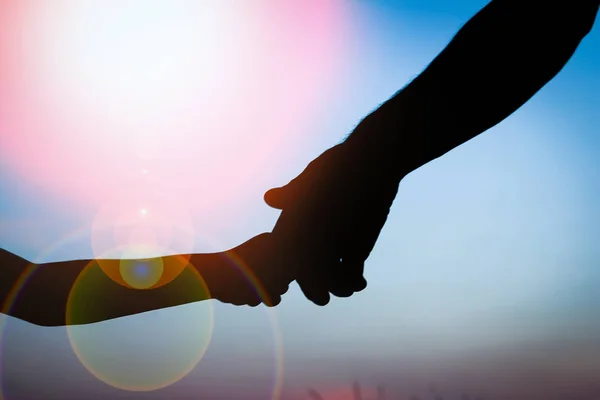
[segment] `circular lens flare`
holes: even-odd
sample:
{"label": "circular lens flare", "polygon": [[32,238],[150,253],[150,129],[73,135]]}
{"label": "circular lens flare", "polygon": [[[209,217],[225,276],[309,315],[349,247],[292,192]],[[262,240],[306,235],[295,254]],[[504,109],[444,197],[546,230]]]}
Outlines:
{"label": "circular lens flare", "polygon": [[143,179],[183,194],[179,201],[205,219],[218,215],[221,223],[231,212],[224,205],[232,199],[242,199],[255,189],[255,177],[273,174],[273,168],[297,149],[299,134],[309,128],[312,112],[322,109],[323,93],[332,91],[346,59],[346,8],[341,0],[307,0],[299,2],[171,1],[60,0],[47,2],[24,0],[16,2],[0,0],[0,158],[15,173],[74,206],[95,207],[103,196]]}
{"label": "circular lens flare", "polygon": [[[78,359],[92,375],[111,386],[127,391],[152,391],[171,385],[189,374],[200,361],[209,345],[214,325],[213,302],[203,301],[176,308],[157,311],[85,325],[76,325],[91,320],[101,320],[119,310],[138,307],[144,309],[147,304],[165,304],[178,305],[188,303],[191,298],[211,298],[205,283],[194,267],[189,263],[176,281],[170,282],[177,287],[142,290],[129,289],[110,282],[96,263],[92,261],[82,272],[74,284],[69,296],[66,313],[68,337]],[[137,286],[152,286],[145,277],[153,274],[156,267],[146,260],[120,263],[121,269],[124,263],[129,270],[124,275],[124,280],[134,280]]]}
{"label": "circular lens flare", "polygon": [[[70,341],[82,365],[96,377],[116,387],[128,390],[153,390],[173,383],[185,375],[187,370],[193,370],[194,357],[181,356],[182,349],[175,346],[177,341],[191,343],[185,348],[201,361],[203,342],[207,348],[212,337],[213,322],[206,322],[212,315],[213,309],[209,302],[201,302],[139,316],[110,320],[97,324],[67,327]],[[71,292],[67,315],[70,324],[92,319],[98,319],[110,309],[110,301],[118,301],[119,297],[114,295],[115,285],[104,273],[90,263],[79,277]],[[193,289],[201,282],[195,281],[199,274],[189,269],[199,266],[188,265],[189,259],[181,257],[162,257],[166,275],[171,264],[184,271],[180,274],[185,277],[172,283],[177,286],[187,282],[178,292],[182,297],[168,299],[158,290],[131,290],[131,292],[146,292],[157,296],[154,301],[183,305],[186,296],[209,297],[209,293]],[[265,308],[272,329],[274,374],[270,395],[264,397],[273,400],[281,398],[284,373],[284,355],[282,337],[275,308]],[[64,236],[37,256],[36,260],[52,260],[58,254],[89,235],[89,226],[83,227]],[[11,290],[2,309],[5,314],[10,314],[13,305],[18,301],[20,292],[39,267],[33,264],[26,268]],[[243,274],[248,275],[248,266],[240,259],[232,256],[228,251],[222,255]],[[10,318],[0,316],[0,338],[4,338],[4,328],[10,329]],[[163,357],[174,369],[167,371],[151,364]],[[105,260],[105,268],[119,272],[120,260]],[[223,245],[204,237],[214,251],[222,249]],[[123,373],[119,377],[104,372],[114,367],[116,373]],[[11,342],[3,340],[0,350],[11,346]],[[0,384],[0,395],[11,396]],[[118,366],[120,358],[133,356]],[[124,290],[128,285],[124,282],[116,288]],[[258,295],[265,294],[256,288]],[[248,278],[248,285],[254,281]],[[106,291],[106,284],[112,288]],[[150,364],[139,367],[146,362]],[[137,260],[141,263],[147,260]]]}
{"label": "circular lens flare", "polygon": [[[129,288],[144,289],[156,288],[168,283],[177,277],[188,264],[195,242],[195,232],[189,216],[173,197],[142,187],[121,194],[106,202],[96,215],[92,230],[92,245],[98,264],[104,273],[114,281]],[[165,258],[165,254],[176,254]]]}
{"label": "circular lens flare", "polygon": [[155,259],[137,260],[121,260],[119,263],[119,271],[124,281],[133,288],[138,289],[149,289],[158,283],[164,272],[164,265],[161,257]]}

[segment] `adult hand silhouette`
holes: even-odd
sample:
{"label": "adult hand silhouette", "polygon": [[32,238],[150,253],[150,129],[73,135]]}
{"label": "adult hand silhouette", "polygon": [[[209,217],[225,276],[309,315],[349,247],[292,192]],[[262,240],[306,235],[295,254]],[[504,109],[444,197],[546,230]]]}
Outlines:
{"label": "adult hand silhouette", "polygon": [[[386,152],[373,140],[356,140],[356,136],[329,149],[310,163],[302,173],[286,185],[266,192],[264,201],[272,207],[283,210],[272,234],[278,237],[285,237],[297,247],[291,251],[291,264],[297,275],[296,279],[305,296],[319,306],[329,303],[329,293],[339,297],[347,297],[366,288],[363,272],[364,264],[370,254],[385,223],[403,175],[397,171],[393,157],[386,157]],[[360,133],[361,139],[366,138],[371,121],[368,116],[355,130],[355,134]]]}
{"label": "adult hand silhouette", "polygon": [[[492,0],[461,29],[450,43],[417,78],[359,124],[348,140],[326,151],[286,186],[266,192],[265,199],[268,204],[283,211],[272,233],[260,235],[235,248],[222,253],[191,255],[190,264],[205,279],[210,293],[189,293],[183,290],[190,275],[182,274],[168,284],[152,290],[137,290],[124,287],[103,274],[96,264],[98,296],[86,306],[92,307],[78,323],[88,323],[213,298],[232,304],[276,305],[292,280],[296,279],[307,298],[322,306],[329,301],[329,293],[339,296],[347,296],[366,287],[362,269],[386,220],[400,182],[405,175],[487,130],[517,110],[560,71],[592,28],[600,5],[600,0],[586,0],[563,2]],[[80,260],[34,265],[35,273],[30,274],[30,263],[14,254],[0,250],[0,303],[1,311],[37,324],[53,326],[65,324],[65,306],[73,284],[83,269],[89,266],[92,260]],[[15,303],[13,289],[23,276],[28,277]],[[182,255],[162,257],[166,264]],[[103,260],[118,266],[119,260]]]}
{"label": "adult hand silhouette", "polygon": [[364,262],[368,257],[386,220],[400,181],[405,175],[493,127],[520,107],[560,71],[592,28],[600,5],[600,0],[587,0],[563,2],[493,0],[465,24],[446,47],[419,76],[360,123],[347,141],[328,150],[315,160],[297,177],[284,187],[270,190],[265,195],[265,200],[270,206],[283,210],[273,232],[276,237],[287,238],[284,242],[295,243],[290,254],[299,284],[307,298],[320,305],[328,304],[329,292],[338,296],[349,296],[367,286],[362,274]]}

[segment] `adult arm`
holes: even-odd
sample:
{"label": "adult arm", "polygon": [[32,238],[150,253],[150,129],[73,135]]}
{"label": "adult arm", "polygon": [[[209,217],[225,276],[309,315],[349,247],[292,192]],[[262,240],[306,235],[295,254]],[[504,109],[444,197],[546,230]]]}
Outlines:
{"label": "adult arm", "polygon": [[384,155],[393,150],[401,174],[405,174],[441,156],[499,123],[523,105],[554,77],[567,63],[583,39],[592,29],[600,4],[600,0],[493,0],[463,26],[447,46],[418,77],[366,118],[355,130],[356,136],[371,136],[378,142],[386,144],[378,148]]}
{"label": "adult arm", "polygon": [[299,176],[283,187],[272,189],[265,194],[265,201],[273,207],[284,210],[273,231],[276,236],[287,237],[287,241],[298,243],[297,281],[307,298],[320,305],[328,304],[330,293],[343,297],[364,289],[363,267],[385,223],[402,178],[412,171],[453,149],[497,124],[524,104],[562,69],[593,25],[600,4],[600,0],[493,0],[464,25],[447,46],[418,77],[360,122],[346,141],[328,150],[312,162]]}

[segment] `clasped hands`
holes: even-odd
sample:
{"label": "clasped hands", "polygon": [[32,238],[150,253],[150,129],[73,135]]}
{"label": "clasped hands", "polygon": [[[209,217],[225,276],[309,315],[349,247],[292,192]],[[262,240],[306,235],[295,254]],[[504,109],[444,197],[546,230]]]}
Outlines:
{"label": "clasped hands", "polygon": [[301,174],[284,186],[267,191],[264,198],[268,205],[282,212],[272,232],[259,235],[231,250],[244,260],[262,284],[268,299],[257,299],[250,288],[237,290],[235,298],[216,298],[227,303],[257,305],[263,303],[270,306],[277,305],[293,280],[297,282],[305,296],[317,305],[326,305],[330,300],[330,296],[347,297],[366,288],[367,283],[363,275],[364,265],[372,250],[385,223],[402,178],[407,173],[399,173],[398,162],[392,149],[367,134],[365,119],[348,140],[329,149],[310,163]]}
{"label": "clasped hands", "polygon": [[[378,132],[387,131],[367,117],[346,141],[329,149],[310,163],[303,172],[285,186],[269,190],[265,195],[266,204],[283,211],[272,232],[261,234],[232,249],[220,253],[192,254],[188,256],[176,255],[162,257],[164,265],[186,265],[202,277],[206,285],[207,291],[186,291],[186,283],[191,275],[182,273],[171,282],[152,290],[133,290],[112,280],[101,268],[119,268],[121,260],[75,260],[35,265],[16,255],[0,248],[0,304],[6,304],[27,268],[35,272],[19,290],[19,300],[2,312],[45,327],[69,324],[86,324],[211,298],[230,304],[255,306],[262,303],[272,307],[278,304],[292,281],[296,281],[306,297],[317,305],[327,305],[331,296],[347,297],[365,288],[367,284],[363,275],[364,264],[370,254],[385,223],[401,179],[410,169],[401,168],[396,147],[380,137]],[[93,279],[95,289],[87,294],[90,300],[79,305],[82,311],[77,319],[67,319],[66,311],[73,285],[85,269]]]}

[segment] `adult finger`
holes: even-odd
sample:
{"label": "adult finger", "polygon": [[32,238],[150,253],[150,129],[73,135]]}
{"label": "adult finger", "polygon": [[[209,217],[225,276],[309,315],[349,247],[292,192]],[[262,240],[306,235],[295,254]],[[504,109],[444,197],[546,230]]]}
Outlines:
{"label": "adult finger", "polygon": [[277,209],[283,209],[288,207],[297,201],[302,192],[301,187],[302,186],[301,181],[306,181],[305,174],[306,174],[306,170],[299,175],[284,186],[268,190],[264,195],[264,201],[270,206]]}
{"label": "adult finger", "polygon": [[300,288],[307,299],[320,306],[323,306],[329,303],[330,299],[329,291],[331,270],[331,266],[326,264],[321,264],[317,265],[306,265],[300,269],[296,280]]}
{"label": "adult finger", "polygon": [[354,260],[345,258],[340,261],[340,273],[331,281],[330,292],[337,297],[349,297],[355,293],[364,290],[367,285],[366,281],[363,275],[364,271],[364,261],[361,259],[354,259]]}
{"label": "adult finger", "polygon": [[270,189],[264,195],[264,201],[272,208],[281,209],[285,208],[289,201],[287,193],[287,186],[282,187]]}

